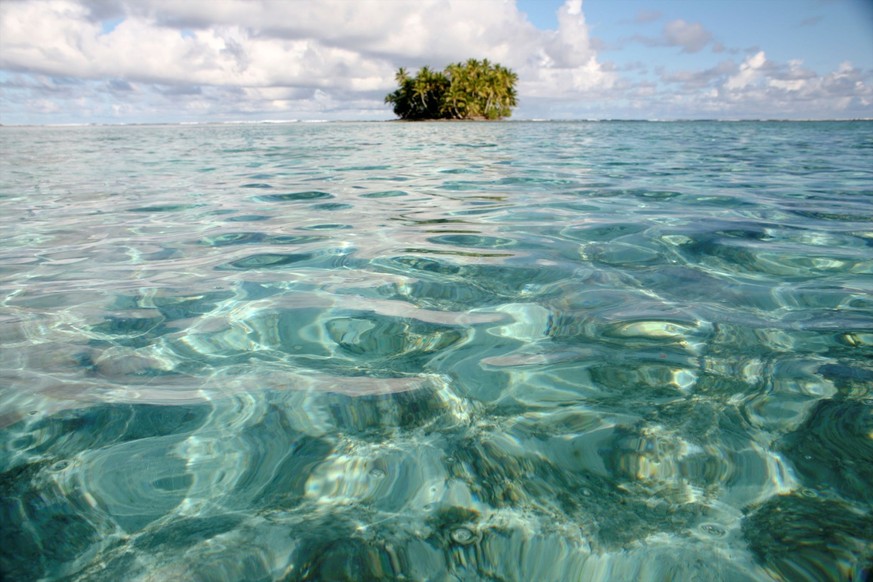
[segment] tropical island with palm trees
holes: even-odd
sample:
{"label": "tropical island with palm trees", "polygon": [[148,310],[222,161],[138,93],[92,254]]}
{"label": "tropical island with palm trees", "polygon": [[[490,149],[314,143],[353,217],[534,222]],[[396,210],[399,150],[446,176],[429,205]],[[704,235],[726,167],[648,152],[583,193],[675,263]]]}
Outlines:
{"label": "tropical island with palm trees", "polygon": [[496,120],[511,116],[511,109],[517,105],[516,85],[518,78],[517,74],[502,65],[490,63],[487,59],[482,60],[470,59],[463,63],[450,64],[442,72],[423,67],[412,77],[402,66],[396,73],[397,89],[385,97],[385,102],[392,104],[394,113],[402,120]]}

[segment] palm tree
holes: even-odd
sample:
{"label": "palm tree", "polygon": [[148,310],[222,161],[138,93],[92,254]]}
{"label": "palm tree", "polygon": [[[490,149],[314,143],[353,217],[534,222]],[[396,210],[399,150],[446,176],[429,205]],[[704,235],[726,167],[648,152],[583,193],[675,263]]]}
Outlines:
{"label": "palm tree", "polygon": [[412,78],[402,66],[394,76],[399,88],[386,96],[385,101],[392,104],[395,114],[402,119],[499,119],[511,115],[511,109],[517,105],[515,86],[518,76],[509,69],[498,64],[493,64],[486,59],[480,61],[472,58],[464,62],[451,64],[442,72],[434,71],[427,66],[423,67]]}

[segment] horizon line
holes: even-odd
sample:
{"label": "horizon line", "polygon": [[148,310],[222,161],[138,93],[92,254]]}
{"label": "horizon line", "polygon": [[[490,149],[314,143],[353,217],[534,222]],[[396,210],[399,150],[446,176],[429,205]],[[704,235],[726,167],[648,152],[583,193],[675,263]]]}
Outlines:
{"label": "horizon line", "polygon": [[[136,126],[191,126],[214,125],[278,125],[324,123],[374,123],[401,122],[405,124],[428,123],[432,122],[445,123],[446,120],[419,120],[411,121],[395,118],[393,119],[279,119],[229,120],[199,121],[88,122],[46,123],[0,123],[0,127],[113,127]],[[522,122],[545,123],[561,123],[576,122],[580,123],[623,122],[673,123],[690,122],[710,122],[729,123],[752,122],[797,122],[801,123],[818,122],[866,122],[873,121],[873,117],[831,118],[707,118],[696,118],[523,118],[492,120],[450,120],[451,123],[515,123]]]}

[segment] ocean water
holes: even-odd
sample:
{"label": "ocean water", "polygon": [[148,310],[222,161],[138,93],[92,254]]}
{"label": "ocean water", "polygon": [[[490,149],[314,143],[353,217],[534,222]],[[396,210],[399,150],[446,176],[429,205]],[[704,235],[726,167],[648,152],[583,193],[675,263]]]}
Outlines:
{"label": "ocean water", "polygon": [[873,559],[873,122],[740,122],[505,122],[0,128],[0,578],[7,580],[327,580],[727,580],[865,580]]}

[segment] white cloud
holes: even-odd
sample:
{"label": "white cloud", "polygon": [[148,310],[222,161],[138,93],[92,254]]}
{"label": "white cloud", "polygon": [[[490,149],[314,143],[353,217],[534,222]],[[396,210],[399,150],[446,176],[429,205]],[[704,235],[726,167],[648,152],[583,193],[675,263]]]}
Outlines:
{"label": "white cloud", "polygon": [[608,89],[615,84],[615,74],[603,69],[592,46],[582,8],[581,0],[568,0],[558,11],[558,30],[545,34],[533,35],[524,43],[515,44],[516,60],[521,60],[526,55],[534,55],[536,58],[527,58],[519,68],[520,80],[520,92],[531,97],[547,97],[558,99],[579,98],[590,92]]}
{"label": "white cloud", "polygon": [[[699,23],[691,23],[678,19],[665,24],[659,36],[655,37],[636,35],[630,39],[651,47],[679,47],[683,53],[696,53],[700,51],[712,42],[713,38],[711,33]],[[715,48],[717,52],[724,49],[718,43]]]}
{"label": "white cloud", "polygon": [[562,10],[568,15],[573,16],[580,16],[582,13],[582,0],[567,0]]}
{"label": "white cloud", "polygon": [[[331,98],[318,102],[338,105],[340,96],[369,100],[369,108],[390,115],[381,97],[392,88],[396,66],[440,66],[471,57],[492,59],[518,71],[523,95],[570,97],[613,83],[611,74],[603,71],[592,48],[580,0],[570,0],[558,11],[559,28],[553,32],[536,29],[510,0],[421,0],[417,2],[386,2],[377,0],[261,1],[231,0],[119,0],[114,3],[91,4],[74,0],[33,0],[0,3],[0,68],[28,74],[94,80],[112,79],[167,87],[238,87],[253,101],[277,113],[279,108],[311,110],[313,91],[320,90]],[[282,89],[306,89],[307,98],[288,91],[288,98],[270,99],[263,95]],[[192,89],[182,108],[198,102],[195,111],[206,111],[203,95],[195,97]],[[100,18],[122,19],[113,29],[105,33]],[[218,101],[213,103],[213,113],[220,114]],[[173,92],[163,91],[164,100]]]}
{"label": "white cloud", "polygon": [[764,51],[760,51],[755,54],[748,57],[741,65],[738,72],[729,78],[725,84],[725,88],[729,90],[736,90],[745,88],[754,82],[761,74],[761,68],[766,64],[766,59]]}
{"label": "white cloud", "polygon": [[[519,74],[520,114],[534,116],[679,117],[721,112],[738,116],[766,111],[830,111],[843,102],[848,110],[871,106],[871,73],[846,65],[831,73],[817,74],[798,61],[772,63],[761,50],[739,63],[729,60],[695,69],[669,71],[656,68],[659,79],[654,83],[645,66],[635,68],[604,62],[590,33],[583,0],[567,0],[558,10],[555,30],[537,30],[510,0],[0,0],[0,122],[69,120],[130,121],[244,118],[390,118],[383,96],[393,88],[396,67],[441,66],[471,57],[486,58],[507,65]],[[700,23],[673,20],[665,25],[657,38],[634,37],[649,46],[682,48],[678,58],[714,45],[712,34]],[[661,18],[660,13],[640,14],[635,25]]]}
{"label": "white cloud", "polygon": [[[391,68],[388,62],[365,58],[362,54],[336,45],[325,44],[317,38],[287,39],[264,35],[258,29],[224,23],[222,18],[235,13],[241,2],[210,2],[218,11],[218,24],[193,30],[190,34],[182,34],[182,30],[162,25],[152,16],[130,15],[111,32],[102,35],[99,23],[89,21],[84,5],[69,1],[4,4],[0,32],[2,47],[0,65],[7,69],[31,71],[48,75],[95,79],[110,77],[166,84],[184,83],[253,87],[277,85],[319,85],[330,82],[353,87],[382,87],[390,80]],[[178,7],[207,6],[205,2],[184,2],[173,5]],[[278,7],[295,3],[279,2]]]}
{"label": "white cloud", "polygon": [[662,14],[661,12],[652,10],[639,10],[632,21],[637,23],[644,24],[656,21],[661,18]]}
{"label": "white cloud", "polygon": [[668,46],[678,46],[682,48],[683,52],[693,53],[698,52],[704,48],[712,39],[711,34],[699,23],[689,23],[681,19],[672,21],[666,24],[663,32],[665,41]]}
{"label": "white cloud", "polygon": [[[739,64],[729,60],[703,71],[661,71],[661,81],[677,88],[662,98],[676,106],[680,105],[687,110],[733,117],[779,117],[820,118],[824,114],[830,117],[838,117],[851,111],[858,112],[862,116],[869,116],[869,108],[873,100],[873,85],[869,81],[870,75],[845,62],[835,71],[826,75],[819,75],[804,66],[801,60],[793,60],[783,64],[770,61],[762,50],[748,56]],[[863,115],[864,108],[868,108],[868,113]]]}
{"label": "white cloud", "polygon": [[796,92],[801,92],[815,82],[816,78],[815,73],[804,68],[801,60],[791,60],[783,71],[777,71],[769,78],[767,82],[770,87],[787,91]]}

